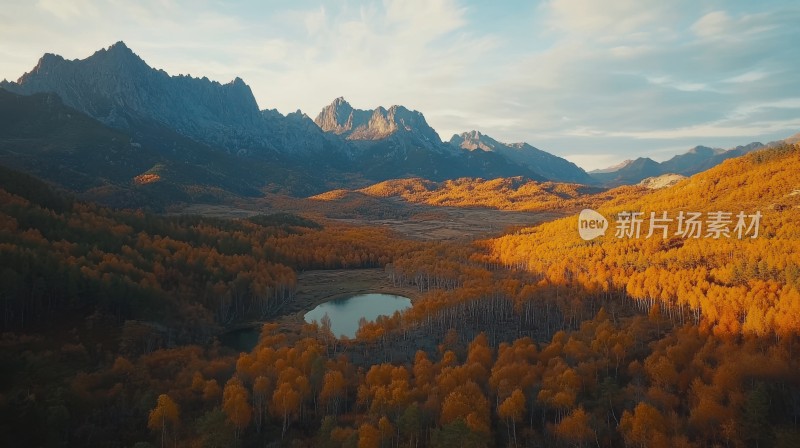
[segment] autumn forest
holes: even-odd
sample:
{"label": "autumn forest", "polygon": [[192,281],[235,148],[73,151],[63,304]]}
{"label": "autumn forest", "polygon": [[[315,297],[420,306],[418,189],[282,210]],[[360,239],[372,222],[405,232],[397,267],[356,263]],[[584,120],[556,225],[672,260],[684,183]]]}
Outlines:
{"label": "autumn forest", "polygon": [[[80,200],[33,177],[3,167],[0,176],[0,442],[4,446],[208,447],[261,446],[390,448],[411,447],[800,447],[800,173],[800,145],[784,144],[739,157],[666,188],[652,190],[634,186],[605,189],[510,178],[489,181],[469,178],[437,183],[414,179],[383,182],[357,191],[334,191],[301,201],[292,199],[292,212],[277,209],[233,217],[110,208]],[[307,323],[291,317],[309,308],[302,298],[304,274],[319,272],[376,272],[384,287],[408,292],[414,305],[410,309],[363,323],[354,338],[336,338],[326,322]],[[676,232],[675,224],[651,238],[617,238],[613,226],[600,238],[584,242],[577,233],[577,214],[586,207],[610,217],[626,211],[760,213],[759,235],[693,237]],[[419,239],[368,219],[335,219],[356,195],[364,212],[382,216],[423,207],[428,216],[440,210],[555,212],[541,222],[452,239]],[[224,334],[246,326],[259,332],[256,346],[243,350],[223,343]]]}

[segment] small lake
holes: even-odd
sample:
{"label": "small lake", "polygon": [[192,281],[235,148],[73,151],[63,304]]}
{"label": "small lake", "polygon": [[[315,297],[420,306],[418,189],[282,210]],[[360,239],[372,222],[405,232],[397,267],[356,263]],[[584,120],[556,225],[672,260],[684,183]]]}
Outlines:
{"label": "small lake", "polygon": [[318,324],[326,313],[330,319],[332,332],[336,337],[346,336],[350,338],[354,338],[359,326],[359,322],[362,317],[369,321],[373,321],[380,315],[391,316],[397,311],[401,311],[411,307],[411,300],[406,297],[396,295],[377,293],[368,293],[334,300],[323,303],[304,315],[305,321],[309,323],[316,320]]}
{"label": "small lake", "polygon": [[[321,304],[304,315],[305,321],[309,323],[315,320],[319,323],[326,312],[331,320],[331,331],[338,337],[345,335],[350,338],[355,337],[359,321],[363,317],[368,321],[374,321],[377,317],[382,315],[391,316],[394,312],[410,308],[412,302],[408,298],[396,295],[375,293],[357,295],[330,301]],[[260,336],[261,326],[257,326],[228,332],[220,336],[220,342],[224,345],[239,351],[250,352],[257,344]]]}

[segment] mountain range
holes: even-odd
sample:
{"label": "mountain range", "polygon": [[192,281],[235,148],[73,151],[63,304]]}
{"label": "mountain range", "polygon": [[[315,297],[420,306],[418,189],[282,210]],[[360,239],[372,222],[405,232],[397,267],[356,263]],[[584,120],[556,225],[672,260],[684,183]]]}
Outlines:
{"label": "mountain range", "polygon": [[489,178],[515,176],[524,176],[536,180],[547,180],[528,167],[515,163],[499,154],[484,151],[474,152],[464,151],[442,142],[437,132],[429,126],[423,115],[419,112],[395,105],[388,108],[378,107],[372,110],[355,109],[341,96],[322,109],[314,121],[323,132],[338,137],[351,148],[351,169],[372,180],[382,180],[405,177],[421,177],[433,180],[442,180],[463,177],[482,177]]}
{"label": "mountain range", "polygon": [[754,142],[747,145],[735,147],[727,150],[719,148],[712,148],[704,146],[697,146],[683,154],[677,155],[663,162],[658,162],[646,157],[642,157],[632,160],[627,160],[617,165],[604,169],[590,171],[589,174],[595,181],[608,186],[614,186],[637,183],[647,178],[668,174],[677,174],[688,176],[707,170],[730,158],[738,157],[765,146],[759,142]]}
{"label": "mountain range", "polygon": [[[284,116],[269,110],[260,111],[250,88],[238,77],[225,85],[205,78],[195,78],[183,75],[171,76],[164,71],[151,68],[121,41],[106,49],[101,49],[84,60],[67,60],[54,54],[45,54],[31,71],[23,75],[15,82],[2,81],[0,87],[11,92],[26,95],[37,93],[56,93],[65,104],[113,128],[134,133],[152,126],[165,127],[201,143],[238,155],[269,159],[279,155],[289,155],[300,149],[307,153],[331,153],[343,156],[346,152],[345,147],[336,139],[330,138],[301,113]],[[298,134],[303,137],[296,142],[293,134]]]}
{"label": "mountain range", "polygon": [[[142,186],[132,184],[134,177],[156,169],[164,174],[151,183],[170,182],[185,195],[219,196],[277,190],[304,196],[338,187],[362,186],[388,179],[415,176],[439,180],[463,177],[487,177],[523,176],[538,180],[546,180],[535,172],[496,153],[457,150],[440,139],[421,113],[397,106],[366,111],[355,109],[340,97],[322,110],[316,123],[300,111],[285,116],[274,110],[260,110],[249,87],[239,77],[227,84],[183,75],[173,76],[150,67],[121,41],[82,60],[67,60],[54,54],[45,54],[33,69],[14,82],[2,81],[2,108],[10,118],[23,103],[27,112],[14,118],[15,128],[1,135],[0,160],[9,166],[35,172],[58,185],[76,185],[75,177],[102,180],[106,191],[126,190],[128,196],[138,197]],[[54,157],[60,141],[45,138],[53,133],[40,128],[43,121],[57,121],[67,115],[88,117],[80,120],[87,136],[116,132],[115,141],[133,142],[125,155],[118,146],[114,156],[103,149],[109,142],[84,140]],[[38,143],[21,152],[20,128],[32,131],[23,138],[36,139]],[[233,189],[225,182],[212,179],[234,177],[240,188]],[[38,94],[49,94],[36,100],[20,98]],[[198,171],[214,174],[196,177]],[[128,170],[112,169],[124,164]]]}
{"label": "mountain range", "polygon": [[474,130],[469,132],[453,135],[449,141],[450,145],[471,151],[477,150],[496,153],[505,156],[510,160],[529,168],[543,178],[565,182],[588,184],[596,183],[584,170],[573,163],[562,158],[536,148],[527,143],[503,143]]}
{"label": "mountain range", "polygon": [[671,172],[688,175],[755,148],[758,143],[723,152],[701,146],[661,164],[648,159],[638,159],[612,171],[587,173],[575,164],[526,143],[503,143],[477,131],[464,132],[444,143],[422,114],[399,105],[365,110],[354,108],[343,98],[337,98],[313,119],[300,111],[284,115],[273,109],[260,110],[249,86],[239,77],[226,84],[184,75],[173,76],[149,66],[121,41],[84,59],[68,60],[53,54],[45,54],[31,71],[22,75],[16,82],[0,81],[0,163],[32,174],[100,201],[125,206],[182,201],[219,201],[235,196],[257,196],[266,191],[310,195],[336,188],[358,188],[388,179],[419,177],[435,181],[465,177],[490,178],[520,176],[532,180],[604,185],[636,183],[645,178]]}

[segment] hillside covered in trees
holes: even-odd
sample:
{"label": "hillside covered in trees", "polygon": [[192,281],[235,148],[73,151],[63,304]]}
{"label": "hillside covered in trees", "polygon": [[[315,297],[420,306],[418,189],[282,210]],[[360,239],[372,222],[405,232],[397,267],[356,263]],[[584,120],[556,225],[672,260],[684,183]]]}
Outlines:
{"label": "hillside covered in trees", "polygon": [[350,194],[357,193],[376,198],[398,198],[408,202],[436,206],[493,208],[503,210],[531,211],[568,210],[597,206],[608,200],[623,195],[634,196],[644,193],[646,189],[636,186],[621,187],[608,191],[600,188],[577,184],[550,182],[541,182],[518,176],[514,177],[490,179],[474,178],[462,178],[440,182],[435,182],[419,178],[394,179],[381,182],[355,191],[343,190],[335,190],[311,197],[317,200],[337,200]]}
{"label": "hillside covered in trees", "polygon": [[[588,242],[579,238],[577,215],[474,243],[406,241],[383,229],[281,214],[230,221],[198,217],[160,217],[134,211],[117,211],[71,200],[29,177],[4,170],[0,206],[3,331],[0,355],[0,439],[5,446],[282,446],[337,447],[628,446],[632,447],[799,446],[800,368],[797,358],[800,317],[799,147],[788,145],[749,154],[657,192],[614,190],[604,200],[588,204],[610,220],[606,235]],[[292,295],[301,269],[382,267],[390,281],[420,292],[409,311],[362,325],[354,340],[335,340],[326,324],[301,324],[288,329],[271,322]],[[676,217],[681,213],[732,212],[727,237],[704,227],[698,238],[677,228],[677,219],[647,238],[650,212]],[[214,341],[221,328],[253,318],[265,321],[257,346],[238,354]],[[641,236],[614,233],[620,212],[645,212]],[[734,231],[738,212],[760,216],[760,228]],[[424,198],[437,188],[411,186],[408,194]],[[373,196],[403,195],[390,185]],[[447,188],[481,190],[467,183]],[[479,193],[462,196],[479,203]]]}

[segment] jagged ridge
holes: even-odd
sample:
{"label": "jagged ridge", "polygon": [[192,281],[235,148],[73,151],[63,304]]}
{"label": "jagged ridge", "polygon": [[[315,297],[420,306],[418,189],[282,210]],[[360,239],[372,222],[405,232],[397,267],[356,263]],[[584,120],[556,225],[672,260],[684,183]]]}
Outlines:
{"label": "jagged ridge", "polygon": [[498,153],[517,163],[526,166],[541,176],[548,179],[561,182],[594,183],[593,179],[582,169],[573,163],[562,158],[541,150],[525,142],[506,144],[498,141],[476,130],[455,135],[450,139],[449,145],[470,151],[479,150]]}

